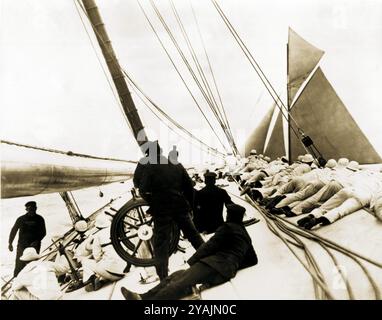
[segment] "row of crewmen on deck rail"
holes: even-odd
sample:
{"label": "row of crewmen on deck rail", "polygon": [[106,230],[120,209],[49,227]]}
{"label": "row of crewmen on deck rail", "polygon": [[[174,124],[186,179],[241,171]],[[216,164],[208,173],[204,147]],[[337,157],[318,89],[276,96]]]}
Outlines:
{"label": "row of crewmen on deck rail", "polygon": [[271,161],[266,157],[255,155],[256,151],[252,150],[252,154],[244,161],[246,165],[238,164],[232,174],[239,179],[243,188],[242,194],[247,194],[254,200],[265,206],[271,213],[288,217],[293,217],[308,214],[297,221],[298,225],[307,229],[330,224],[362,208],[368,208],[372,210],[378,220],[382,221],[382,172],[366,168],[361,168],[358,162],[344,158],[328,160],[324,168],[317,168],[314,159],[310,154],[302,155],[292,164],[288,166],[288,160],[284,157]]}

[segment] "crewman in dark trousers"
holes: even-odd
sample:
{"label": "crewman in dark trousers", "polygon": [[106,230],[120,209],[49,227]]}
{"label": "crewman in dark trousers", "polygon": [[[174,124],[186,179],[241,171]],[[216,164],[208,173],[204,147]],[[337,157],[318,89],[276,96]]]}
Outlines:
{"label": "crewman in dark trousers", "polygon": [[233,202],[232,201],[226,190],[223,189],[216,186],[216,179],[217,175],[213,172],[209,172],[204,175],[205,181],[206,186],[200,190],[196,192],[196,207],[194,213],[194,222],[197,229],[199,232],[214,233],[218,227],[224,223],[223,214],[223,206]]}
{"label": "crewman in dark trousers", "polygon": [[235,276],[238,270],[256,265],[258,261],[256,253],[252,245],[251,239],[242,222],[245,211],[245,208],[235,204],[227,204],[227,217],[226,222],[217,229],[213,237],[203,244],[188,261],[190,269],[176,271],[146,293],[138,294],[122,287],[121,291],[125,299],[130,300],[168,300],[179,299],[191,293],[192,287],[197,284],[202,284],[208,286],[215,286],[228,281]]}
{"label": "crewman in dark trousers", "polygon": [[32,247],[36,249],[37,253],[40,253],[41,243],[42,239],[46,236],[46,230],[44,218],[36,213],[37,205],[35,201],[30,201],[25,204],[26,209],[27,213],[19,217],[16,221],[10,233],[9,238],[9,247],[8,247],[11,252],[13,251],[13,241],[18,231],[19,233],[14,273],[15,278],[22,269],[27,264],[19,259],[22,255],[25,248]]}
{"label": "crewman in dark trousers", "polygon": [[152,215],[154,224],[153,237],[153,246],[156,263],[155,267],[158,275],[161,280],[167,277],[168,273],[168,265],[171,236],[172,224],[176,223],[183,232],[184,236],[191,242],[192,246],[196,249],[204,242],[194,225],[190,216],[192,199],[194,191],[191,180],[183,166],[179,163],[175,164],[169,162],[167,158],[162,155],[162,151],[157,142],[157,147],[154,153],[154,148],[150,148],[149,164],[145,169],[139,187],[141,196],[148,202],[152,211]]}

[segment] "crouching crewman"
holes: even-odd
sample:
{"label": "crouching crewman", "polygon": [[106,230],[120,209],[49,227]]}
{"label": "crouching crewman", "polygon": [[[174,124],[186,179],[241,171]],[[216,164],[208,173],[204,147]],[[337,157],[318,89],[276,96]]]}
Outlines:
{"label": "crouching crewman", "polygon": [[58,256],[55,262],[38,260],[40,257],[35,248],[33,247],[29,247],[24,250],[23,254],[19,259],[27,264],[13,281],[12,288],[13,291],[10,300],[57,300],[62,299],[63,292],[61,290],[57,277],[70,271],[70,268],[64,256]]}

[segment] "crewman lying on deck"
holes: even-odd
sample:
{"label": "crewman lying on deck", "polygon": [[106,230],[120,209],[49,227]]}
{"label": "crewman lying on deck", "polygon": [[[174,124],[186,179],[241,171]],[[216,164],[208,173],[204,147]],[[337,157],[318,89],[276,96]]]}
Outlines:
{"label": "crewman lying on deck", "polygon": [[43,261],[39,260],[39,255],[34,247],[29,247],[24,250],[23,254],[20,258],[20,260],[28,263],[21,271],[14,280],[12,286],[13,291],[10,300],[57,300],[62,298],[63,293],[60,288],[57,277],[70,271],[70,268],[67,262],[63,256],[54,262],[50,261]]}
{"label": "crewman lying on deck", "polygon": [[82,263],[82,259],[83,260],[86,258],[91,258],[92,254],[92,246],[94,239],[93,235],[90,235],[76,247],[73,252],[73,256],[78,262]]}
{"label": "crewman lying on deck", "polygon": [[[357,175],[359,171],[359,166],[358,162],[354,161],[350,162],[346,159],[348,161],[343,161],[340,159],[337,166],[334,169],[331,174],[331,179],[326,185],[319,189],[313,194],[299,202],[296,202],[283,207],[283,203],[278,203],[278,208],[282,208],[286,211],[290,211],[292,217],[294,215],[299,215],[303,213],[307,213],[314,209],[318,207],[333,196],[339,191],[345,187],[349,187],[354,184],[357,180]],[[345,167],[343,165],[347,163],[349,164]]]}
{"label": "crewman lying on deck", "polygon": [[311,165],[314,159],[309,153],[302,158],[302,163],[296,162],[293,164],[282,170],[273,176],[272,181],[265,185],[261,188],[254,188],[250,190],[244,189],[241,194],[249,193],[252,198],[258,200],[268,197],[275,193],[280,186],[284,185],[291,180],[296,177],[302,176],[302,175],[311,171]]}
{"label": "crewman lying on deck", "polygon": [[343,188],[327,201],[318,208],[314,209],[309,216],[299,220],[298,224],[306,229],[310,229],[315,226],[320,224],[323,225],[328,225],[366,206],[369,206],[374,196],[382,190],[382,173],[366,170],[357,175],[357,181],[352,186]]}
{"label": "crewman lying on deck", "polygon": [[188,261],[189,269],[177,271],[163,280],[154,288],[143,294],[138,294],[122,287],[121,291],[126,300],[172,300],[179,299],[192,292],[192,287],[197,284],[204,284],[208,286],[215,286],[224,283],[234,277],[239,269],[245,268],[257,264],[257,257],[251,242],[251,239],[242,223],[243,217],[246,209],[236,204],[229,204],[227,207],[227,215],[226,222],[218,228],[214,236],[201,246]]}
{"label": "crewman lying on deck", "polygon": [[299,177],[294,178],[289,182],[279,188],[273,196],[274,197],[281,195],[277,200],[272,202],[267,208],[273,209],[272,213],[285,213],[288,217],[288,213],[294,216],[295,214],[291,213],[291,209],[299,202],[315,194],[332,180],[334,179],[334,169],[337,165],[337,162],[333,159],[331,159],[326,163],[325,168],[317,168]]}
{"label": "crewman lying on deck", "polygon": [[261,155],[261,157],[256,155],[251,155],[246,159],[248,159],[248,163],[246,164],[242,170],[244,171],[242,172],[251,172],[254,170],[259,170],[266,166],[267,165],[269,161],[267,161],[263,158],[265,157]]}
{"label": "crewman lying on deck", "polygon": [[261,188],[262,184],[257,185],[260,181],[273,176],[278,173],[282,170],[286,168],[288,162],[285,157],[270,162],[270,157],[266,157],[264,158],[267,162],[262,168],[249,172],[248,177],[242,185],[243,186],[257,187],[257,186]]}
{"label": "crewman lying on deck", "polygon": [[110,235],[110,227],[111,223],[109,218],[106,215],[102,214],[95,219],[95,226],[100,230],[92,236],[94,240],[86,245],[91,248],[92,255],[92,259],[88,258],[82,258],[81,261],[83,269],[83,282],[87,282],[91,278],[90,284],[86,288],[88,291],[97,290],[104,284],[109,281],[115,281],[124,277],[124,270],[126,266],[126,262],[118,256],[111,244]]}
{"label": "crewman lying on deck", "polygon": [[237,159],[232,153],[228,153],[226,157],[225,156],[225,161],[226,167],[228,171],[228,172],[232,173],[237,167],[239,165]]}
{"label": "crewman lying on deck", "polygon": [[238,173],[244,169],[249,162],[248,158],[243,157],[243,158],[239,155],[237,155],[236,158],[236,167],[233,172],[233,174]]}
{"label": "crewman lying on deck", "polygon": [[374,212],[377,219],[381,221],[382,221],[382,190],[381,190],[374,194],[374,195],[371,200],[370,207]]}

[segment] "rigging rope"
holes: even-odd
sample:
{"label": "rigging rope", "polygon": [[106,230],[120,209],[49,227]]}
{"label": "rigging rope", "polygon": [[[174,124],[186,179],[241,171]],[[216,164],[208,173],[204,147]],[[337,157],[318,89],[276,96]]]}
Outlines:
{"label": "rigging rope", "polygon": [[[197,142],[201,144],[207,148],[209,153],[210,152],[211,152],[215,154],[224,155],[224,154],[211,147],[199,139],[173,119],[166,113],[142,91],[140,87],[132,80],[130,76],[126,73],[126,76],[134,91],[137,95],[137,96],[160,121],[162,121],[162,120],[152,109],[145,101],[143,98],[144,97],[155,109],[171,123],[179,129],[185,133]],[[173,130],[172,128],[168,126],[169,130]],[[139,94],[139,93],[143,96],[142,98]]]}
{"label": "rigging rope", "polygon": [[[274,101],[276,105],[279,109],[282,115],[287,122],[289,126],[298,139],[302,144],[307,153],[313,153],[305,145],[300,139],[300,135],[304,137],[304,132],[297,122],[291,114],[289,110],[284,104],[277,93],[274,88],[249,50],[230,22],[226,15],[217,3],[216,0],[211,0],[216,9],[227,27],[246,57],[264,85]],[[295,129],[290,120],[294,122],[296,127]],[[280,106],[277,101],[280,101]],[[286,114],[283,114],[285,110]],[[314,158],[315,156],[314,152],[313,154]]]}
{"label": "rigging rope", "polygon": [[[288,107],[286,107],[269,81],[259,65],[241,38],[236,31],[223,11],[217,3],[216,0],[211,0],[223,21],[226,25],[245,55],[256,72],[269,93],[276,104],[280,109],[284,109],[288,114],[289,112]],[[295,120],[291,115],[292,122],[293,120],[298,129],[300,128]],[[277,102],[279,99],[281,107]],[[284,118],[286,116],[283,114]]]}
{"label": "rigging rope", "polygon": [[[199,80],[187,59],[184,53],[180,47],[176,39],[168,25],[161,14],[159,10],[155,4],[152,0],[150,0],[151,5],[153,8],[157,16],[170,38],[185,65],[195,82],[207,104],[215,116],[220,125],[219,117],[217,117],[214,109],[213,104],[209,98],[207,93],[203,89],[202,85]],[[231,144],[226,132],[225,132],[223,128],[223,131],[226,136],[229,143]],[[221,140],[217,135],[213,129],[213,131],[218,138],[220,142]],[[226,149],[223,143],[221,142],[225,149]]]}
{"label": "rigging rope", "polygon": [[[129,123],[120,103],[119,97],[117,97],[109,78],[99,57],[95,46],[94,45],[89,33],[87,32],[90,41],[99,63],[106,77],[112,91],[117,100],[119,106],[127,122],[131,129],[130,123]],[[92,26],[94,31],[103,44],[105,44],[103,39],[101,35],[97,31],[92,24],[89,18],[85,9],[79,1],[80,0],[72,0],[77,2],[84,13],[87,17],[89,22]],[[139,89],[128,75],[126,71],[121,67],[120,68],[126,79],[133,83],[139,91],[143,94],[143,90]],[[170,122],[171,122],[179,128],[183,128],[183,132],[185,129],[179,125],[176,121],[171,118],[166,114],[165,114],[163,110],[160,110],[162,114],[166,116]],[[216,154],[223,154],[204,143],[201,143],[207,146],[208,150]],[[187,132],[187,134],[195,139],[199,142],[201,141],[191,134],[192,133]],[[154,103],[150,100],[151,104],[152,104],[158,109],[159,107]],[[83,23],[85,30],[87,31],[85,24]],[[80,15],[82,23],[83,21],[81,15]],[[147,95],[143,95],[148,99]],[[179,135],[174,129],[173,131]]]}
{"label": "rigging rope", "polygon": [[[366,276],[373,290],[377,300],[381,299],[380,289],[371,275],[364,265],[358,260],[361,259],[382,269],[382,264],[344,247],[332,241],[322,237],[309,230],[303,230],[299,228],[296,229],[296,225],[292,222],[278,216],[272,215],[263,208],[258,206],[250,197],[246,197],[247,201],[263,216],[269,228],[269,220],[274,221],[275,224],[289,236],[295,234],[316,242],[326,251],[335,264],[340,275],[344,282],[350,299],[354,299],[354,294],[348,280],[341,269],[338,266],[338,262],[328,248],[330,248],[348,257],[358,264],[362,271]],[[243,200],[241,197],[234,195],[239,199]],[[235,180],[239,187],[240,190],[241,188],[236,180]]]}
{"label": "rigging rope", "polygon": [[[211,110],[215,116],[223,131],[234,153],[237,154],[238,152],[232,135],[226,123],[222,113],[218,106],[218,104],[211,89],[211,87],[207,78],[200,63],[186,30],[182,22],[179,14],[172,0],[169,0],[173,12],[181,31],[191,55],[196,67],[199,74],[205,87],[206,93],[210,100],[208,104]],[[204,46],[204,48],[206,54],[206,50]]]}
{"label": "rigging rope", "polygon": [[94,156],[80,153],[76,153],[71,151],[64,151],[55,149],[45,148],[30,145],[22,144],[5,140],[0,140],[0,143],[22,147],[33,149],[55,153],[62,154],[70,156],[74,156],[93,159],[104,160],[117,161],[122,162],[133,163],[137,163],[137,161],[127,160],[118,159],[114,158],[102,157]]}
{"label": "rigging rope", "polygon": [[[192,13],[193,13],[194,20],[197,27],[198,32],[204,51],[211,75],[213,80],[214,86],[217,93],[220,104],[225,122],[232,138],[233,138],[232,131],[227,116],[222,100],[220,92],[218,88],[217,84],[213,70],[206,48],[204,41],[196,15],[193,7],[191,1],[189,1]],[[235,142],[233,140],[234,146],[237,149]]]}
{"label": "rigging rope", "polygon": [[[364,266],[359,260],[358,257],[370,263],[375,265],[380,266],[381,264],[348,249],[331,241],[320,236],[311,231],[307,230],[293,229],[288,227],[289,230],[306,238],[319,243],[321,245],[325,245],[347,256],[356,262],[364,273],[368,279],[374,291],[376,299],[379,300],[381,299],[381,295],[380,290],[368,271]],[[289,221],[281,217],[277,217],[277,219],[281,220],[286,223],[287,223],[296,227],[296,225]],[[338,269],[341,275],[342,272]],[[350,291],[348,295],[351,295]]]}
{"label": "rigging rope", "polygon": [[[382,268],[382,264],[353,251],[342,246],[332,241],[322,237],[311,231],[307,230],[296,229],[296,225],[290,221],[281,217],[269,214],[266,210],[258,206],[253,200],[246,196],[247,201],[255,208],[256,208],[265,219],[266,221],[269,219],[278,221],[283,224],[283,228],[289,233],[287,234],[294,233],[308,239],[318,243],[322,246],[327,246],[327,247],[337,251],[350,258],[359,265],[361,269],[368,279],[372,287],[375,294],[376,299],[379,300],[381,299],[381,294],[378,286],[375,281],[372,277],[369,272],[358,259],[359,258],[370,263]],[[343,279],[347,289],[350,299],[354,298],[354,295],[350,286],[347,282],[348,281],[345,276],[342,272],[340,268],[338,268],[340,275]],[[293,226],[293,228],[285,225],[287,224]]]}
{"label": "rigging rope", "polygon": [[[187,85],[184,79],[179,70],[176,66],[174,62],[159,36],[149,18],[146,12],[138,0],[137,1],[137,2],[141,10],[159,42],[161,46],[170,60],[177,73],[180,77],[183,83],[190,94],[196,105],[211,129],[218,140],[225,150],[227,150],[225,146],[218,135],[200,106],[195,97]],[[166,25],[164,21],[163,20],[164,25]],[[175,41],[174,45],[176,43],[176,39]],[[186,65],[188,64],[185,61]]]}
{"label": "rigging rope", "polygon": [[[282,233],[285,233],[283,226],[277,221],[275,217],[270,215],[266,212],[264,212],[258,208],[252,200],[252,199],[247,200],[263,217],[267,225],[271,232],[275,234],[287,246],[290,251],[302,265],[310,275],[312,277],[316,298],[319,298],[320,294],[319,290],[321,289],[326,298],[334,299],[329,290],[323,278],[322,274],[320,274],[318,266],[313,257],[310,253],[308,249],[302,244],[300,240],[296,238],[293,234],[289,233],[287,235],[291,237],[294,241],[285,238]],[[289,244],[290,244],[304,250],[308,265],[306,265]],[[234,178],[234,180],[240,189],[239,183]],[[235,195],[238,199],[245,200],[240,197]],[[280,229],[281,233],[276,228]]]}

